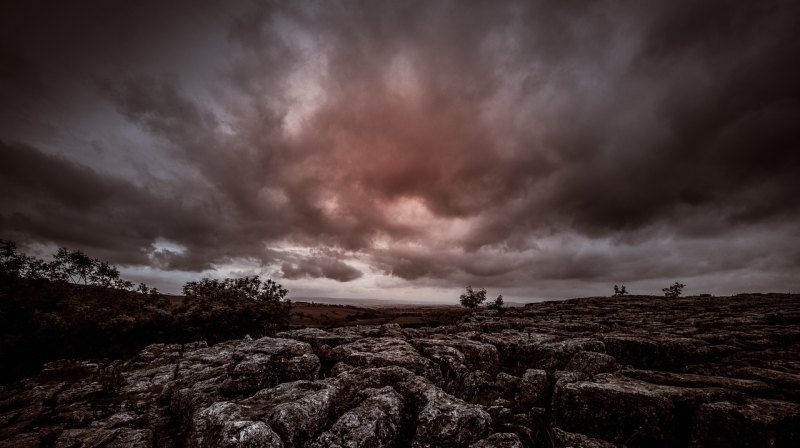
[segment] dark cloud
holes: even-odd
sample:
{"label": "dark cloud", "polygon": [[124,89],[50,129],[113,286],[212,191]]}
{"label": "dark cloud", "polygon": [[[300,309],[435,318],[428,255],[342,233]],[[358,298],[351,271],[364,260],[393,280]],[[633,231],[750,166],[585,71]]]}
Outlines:
{"label": "dark cloud", "polygon": [[178,198],[166,197],[122,179],[110,176],[58,156],[45,154],[33,147],[0,141],[0,177],[3,231],[25,239],[48,241],[90,249],[94,252],[105,252],[112,261],[122,263],[148,263],[146,254],[151,243],[160,237],[182,239],[215,232],[219,229],[200,208],[182,207]]}
{"label": "dark cloud", "polygon": [[302,261],[298,264],[288,262],[284,262],[281,267],[282,272],[284,277],[289,279],[312,278],[323,278],[332,279],[341,282],[348,282],[362,277],[363,273],[355,268],[344,263],[338,260],[327,258],[311,258]]}
{"label": "dark cloud", "polygon": [[797,60],[800,9],[794,1],[757,2],[469,2],[350,2],[341,4],[250,2],[140,3],[119,7],[92,1],[70,8],[38,2],[3,7],[0,84],[0,140],[25,142],[2,144],[3,206],[0,230],[32,243],[70,244],[100,250],[114,261],[164,271],[203,271],[250,263],[293,280],[330,279],[362,285],[449,287],[470,283],[516,288],[520,295],[533,294],[541,284],[561,294],[570,280],[588,285],[623,280],[649,282],[680,276],[717,289],[731,273],[752,269],[753,286],[795,288],[798,256],[789,243],[798,232],[800,177],[800,64]]}

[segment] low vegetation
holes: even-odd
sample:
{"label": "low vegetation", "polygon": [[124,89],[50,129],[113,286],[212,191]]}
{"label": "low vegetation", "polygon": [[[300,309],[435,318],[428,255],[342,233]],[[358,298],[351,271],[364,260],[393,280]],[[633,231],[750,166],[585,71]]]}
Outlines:
{"label": "low vegetation", "polygon": [[[460,295],[460,302],[462,306],[471,310],[475,309],[487,300],[487,292],[485,288],[475,289],[471,286],[466,286],[466,292]],[[488,309],[501,310],[504,306],[503,296],[499,295],[495,300],[487,305]]]}
{"label": "low vegetation", "polygon": [[460,295],[460,302],[463,307],[470,309],[474,309],[481,305],[486,299],[486,294],[487,292],[485,288],[474,290],[472,286],[466,286],[466,292]]}
{"label": "low vegetation", "polygon": [[677,298],[681,296],[683,289],[686,285],[679,282],[675,282],[674,284],[666,288],[663,288],[662,291],[667,298]]}
{"label": "low vegetation", "polygon": [[503,297],[502,295],[499,295],[494,301],[487,304],[487,308],[490,309],[495,310],[499,312],[503,312],[505,310],[505,306],[504,302]]}
{"label": "low vegetation", "polygon": [[34,372],[44,362],[67,357],[124,357],[153,342],[221,341],[246,335],[257,336],[273,334],[289,326],[291,302],[285,298],[288,291],[272,280],[261,281],[258,277],[219,280],[207,279],[187,283],[184,288],[185,297],[167,296],[144,284],[135,288],[132,282],[120,278],[119,269],[109,264],[89,257],[84,253],[61,248],[47,261],[19,253],[12,242],[0,240],[0,362],[5,368],[0,370],[0,381],[7,382]]}

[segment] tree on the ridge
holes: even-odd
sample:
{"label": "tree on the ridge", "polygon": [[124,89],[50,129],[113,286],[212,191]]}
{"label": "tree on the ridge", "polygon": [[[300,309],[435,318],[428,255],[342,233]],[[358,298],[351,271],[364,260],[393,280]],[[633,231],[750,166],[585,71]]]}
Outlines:
{"label": "tree on the ridge", "polygon": [[183,294],[189,298],[199,298],[208,300],[224,302],[239,301],[270,302],[281,302],[289,291],[274,281],[268,278],[263,284],[258,276],[247,276],[239,278],[229,278],[220,280],[205,278],[199,281],[187,282],[183,287]]}
{"label": "tree on the ridge", "polygon": [[92,283],[99,286],[111,288],[118,285],[120,278],[120,272],[115,266],[111,265],[107,262],[100,262],[99,260],[95,260],[95,266],[90,276]]}
{"label": "tree on the ridge", "polygon": [[461,305],[467,308],[472,309],[477,307],[486,300],[486,294],[487,292],[485,288],[474,290],[471,286],[467,286],[465,293],[461,294],[460,299]]}
{"label": "tree on the ridge", "polygon": [[498,295],[498,296],[494,301],[487,304],[487,308],[499,311],[504,311],[504,302],[503,297],[502,295]]}
{"label": "tree on the ridge", "polygon": [[614,285],[614,297],[620,297],[628,294],[625,285],[621,285],[621,287],[617,285]]}
{"label": "tree on the ridge", "polygon": [[59,248],[53,255],[52,261],[48,262],[26,254],[17,252],[16,245],[13,241],[0,240],[0,275],[37,280],[62,281],[75,284],[90,285],[119,289],[129,289],[133,286],[131,282],[121,279],[119,271],[116,267],[106,262],[91,258],[82,251]]}
{"label": "tree on the ridge", "polygon": [[686,285],[678,282],[675,282],[674,284],[666,288],[663,288],[662,290],[667,298],[677,298],[681,296],[682,290]]}
{"label": "tree on the ridge", "polygon": [[50,267],[51,276],[56,280],[68,281],[74,284],[78,284],[82,281],[84,285],[87,285],[94,265],[94,261],[84,253],[77,250],[70,250],[64,247],[60,247],[54,255]]}
{"label": "tree on the ridge", "polygon": [[0,240],[0,274],[11,277],[17,277],[22,274],[27,261],[25,255],[19,253],[14,242],[6,240]]}

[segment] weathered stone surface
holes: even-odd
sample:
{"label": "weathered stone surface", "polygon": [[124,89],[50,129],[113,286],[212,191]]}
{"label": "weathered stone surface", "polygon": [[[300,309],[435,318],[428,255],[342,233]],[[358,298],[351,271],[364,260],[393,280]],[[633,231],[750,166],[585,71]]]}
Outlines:
{"label": "weathered stone surface", "polygon": [[673,371],[677,371],[694,362],[697,350],[707,344],[700,340],[669,335],[663,335],[653,334],[637,336],[622,334],[610,334],[602,338],[608,353],[623,363],[646,369],[659,369]]}
{"label": "weathered stone surface", "polygon": [[319,382],[298,381],[293,383],[287,383],[280,385],[275,388],[262,390],[253,397],[242,402],[255,414],[266,421],[289,447],[296,446],[303,446],[312,440],[314,435],[322,431],[331,417],[336,403],[335,390],[329,383]]}
{"label": "weathered stone surface", "polygon": [[363,337],[355,334],[339,333],[335,333],[316,328],[306,328],[282,332],[277,334],[278,337],[283,338],[293,339],[309,343],[313,348],[317,349],[325,345],[333,347],[347,343],[353,342]]}
{"label": "weathered stone surface", "polygon": [[151,446],[152,440],[152,432],[145,429],[134,429],[122,428],[114,429],[86,428],[84,429],[69,429],[62,431],[54,443],[54,446],[58,448],[68,448],[79,446],[88,448],[103,447],[120,447],[141,448]]}
{"label": "weathered stone surface", "polygon": [[664,299],[649,297],[601,298],[542,303],[498,313],[477,312],[454,326],[408,329],[393,325],[291,330],[276,338],[234,340],[210,346],[202,342],[183,344],[153,344],[128,360],[60,361],[46,365],[39,375],[0,388],[0,447],[116,447],[398,447],[532,447],[541,446],[610,447],[799,446],[800,409],[800,296],[762,295],[753,297]]}
{"label": "weathered stone surface", "polygon": [[716,388],[695,389],[658,385],[615,375],[602,374],[589,381],[570,382],[562,386],[554,397],[556,424],[565,430],[577,432],[630,446],[675,446],[684,442],[687,436],[686,427],[690,422],[692,409],[703,403],[719,401],[739,397],[734,391]]}
{"label": "weathered stone surface", "polygon": [[696,388],[711,387],[722,388],[746,392],[756,396],[761,395],[770,394],[772,390],[768,384],[760,381],[718,376],[714,376],[685,373],[678,373],[630,369],[625,369],[619,372],[625,376],[656,384]]}
{"label": "weathered stone surface", "polygon": [[751,447],[800,447],[800,405],[781,401],[758,399],[752,399],[740,404],[727,401],[702,404],[696,413],[692,435],[692,447],[730,447],[734,446]]}
{"label": "weathered stone surface", "polygon": [[492,423],[490,415],[480,407],[470,406],[440,390],[434,389],[429,389],[423,393],[425,404],[420,411],[417,422],[417,429],[412,447],[443,446],[463,446],[479,440],[489,432]]}
{"label": "weathered stone surface", "polygon": [[[500,366],[497,348],[493,345],[468,339],[460,335],[453,337],[442,336],[437,338],[414,339],[409,342],[424,356],[430,359],[438,366],[439,374],[429,379],[440,380],[439,384],[449,392],[462,393],[472,397],[481,395],[489,389],[493,380],[485,377],[494,377],[498,372]],[[490,399],[488,395],[483,399]]]}
{"label": "weathered stone surface", "polygon": [[236,447],[247,448],[283,448],[284,445],[276,433],[266,424],[260,421],[233,421],[225,424],[220,432],[220,437],[212,446],[224,448],[232,448]]}
{"label": "weathered stone surface", "polygon": [[368,397],[361,404],[342,415],[330,429],[322,434],[312,446],[316,448],[334,447],[363,448],[393,446],[399,435],[402,416],[404,408],[403,398],[390,385],[379,389],[365,389],[360,394]]}
{"label": "weathered stone surface", "polygon": [[600,439],[592,438],[582,434],[566,432],[558,428],[553,428],[553,439],[556,447],[571,448],[616,448],[616,445]]}
{"label": "weathered stone surface", "polygon": [[579,371],[591,376],[601,373],[606,373],[616,371],[618,366],[616,359],[611,356],[604,353],[600,353],[591,351],[580,351],[574,355],[567,365],[565,370]]}
{"label": "weathered stone surface", "polygon": [[435,381],[440,381],[440,373],[436,365],[429,359],[424,357],[410,344],[401,339],[395,338],[376,337],[362,339],[355,342],[338,346],[332,350],[331,355],[336,361],[359,367],[375,367],[398,366],[406,368]]}
{"label": "weathered stone surface", "polygon": [[193,425],[190,438],[190,445],[198,447],[257,447],[274,448],[283,447],[283,443],[276,433],[264,422],[247,420],[243,418],[245,410],[242,406],[228,402],[218,402],[198,412],[193,419]]}
{"label": "weathered stone surface", "polygon": [[539,369],[528,369],[523,376],[519,386],[519,391],[516,397],[519,406],[523,408],[535,406],[542,406],[548,401],[551,388],[551,382],[546,371]]}
{"label": "weathered stone surface", "polygon": [[522,443],[517,435],[512,433],[496,433],[489,437],[471,445],[470,448],[523,448]]}

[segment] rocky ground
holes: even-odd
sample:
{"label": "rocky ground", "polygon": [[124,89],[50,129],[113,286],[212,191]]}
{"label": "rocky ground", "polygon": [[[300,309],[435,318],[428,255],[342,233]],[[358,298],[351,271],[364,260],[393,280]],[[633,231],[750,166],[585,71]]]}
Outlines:
{"label": "rocky ground", "polygon": [[292,330],[271,338],[235,340],[211,346],[202,343],[148,346],[132,359],[103,363],[64,361],[48,364],[39,375],[0,390],[0,446],[115,447],[522,447],[701,446],[800,447],[800,296],[766,295],[672,299],[645,297],[583,299],[535,304],[500,315],[486,310],[465,318],[457,325],[407,330],[395,325]]}

